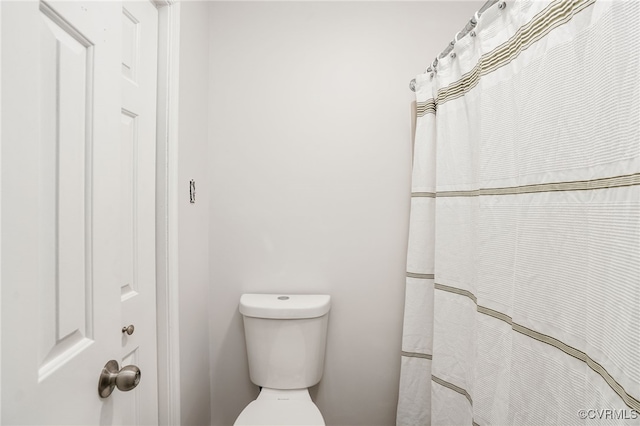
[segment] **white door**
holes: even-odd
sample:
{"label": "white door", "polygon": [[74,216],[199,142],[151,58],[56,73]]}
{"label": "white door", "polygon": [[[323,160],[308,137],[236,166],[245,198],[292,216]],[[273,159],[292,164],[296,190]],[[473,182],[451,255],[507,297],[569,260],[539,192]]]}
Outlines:
{"label": "white door", "polygon": [[[144,46],[143,21],[124,11],[122,3],[82,1],[66,2],[2,2],[2,254],[2,424],[114,424],[157,423],[157,395],[155,325],[154,221],[154,164],[155,124],[148,123],[155,115],[155,94],[146,106],[128,105],[122,95],[127,19],[134,17],[136,50]],[[98,377],[108,360],[136,364],[142,372],[139,387],[127,393],[116,389],[108,399],[98,395]],[[139,79],[147,79],[155,89],[155,71],[144,75],[142,61],[149,60],[155,66],[155,39],[153,57],[135,56]],[[122,334],[122,327],[133,323],[135,329],[133,335]]]}

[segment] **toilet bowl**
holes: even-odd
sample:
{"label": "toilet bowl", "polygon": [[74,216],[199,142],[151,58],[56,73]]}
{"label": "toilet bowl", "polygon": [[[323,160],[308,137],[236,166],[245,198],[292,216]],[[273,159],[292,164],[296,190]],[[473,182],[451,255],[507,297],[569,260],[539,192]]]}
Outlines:
{"label": "toilet bowl", "polygon": [[286,390],[282,390],[263,388],[260,393],[257,399],[251,402],[241,413],[234,424],[234,426],[285,426],[289,425],[294,426],[324,426],[325,423],[320,411],[312,401],[307,389]]}
{"label": "toilet bowl", "polygon": [[243,316],[243,320],[248,359],[250,378],[253,383],[261,387],[258,397],[246,406],[237,419],[233,426],[324,426],[325,422],[320,411],[311,399],[308,388],[320,382],[323,373],[330,296],[320,295],[243,294],[240,301],[239,311]]}

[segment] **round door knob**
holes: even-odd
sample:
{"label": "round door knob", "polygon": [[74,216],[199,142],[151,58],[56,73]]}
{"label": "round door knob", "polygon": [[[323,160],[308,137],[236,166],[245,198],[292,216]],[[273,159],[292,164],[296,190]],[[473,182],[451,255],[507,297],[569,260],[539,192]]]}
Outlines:
{"label": "round door knob", "polygon": [[135,388],[139,384],[141,376],[140,370],[137,366],[133,365],[129,365],[122,368],[118,373],[115,380],[116,387],[121,391],[129,391]]}
{"label": "round door knob", "polygon": [[132,325],[122,327],[122,333],[127,333],[128,335],[132,335],[135,329],[133,324],[130,324]]}
{"label": "round door knob", "polygon": [[98,389],[100,397],[106,398],[111,395],[115,387],[122,391],[129,391],[133,389],[139,384],[141,377],[140,369],[134,365],[128,365],[119,370],[118,362],[114,360],[110,360],[104,367],[99,378],[99,384]]}

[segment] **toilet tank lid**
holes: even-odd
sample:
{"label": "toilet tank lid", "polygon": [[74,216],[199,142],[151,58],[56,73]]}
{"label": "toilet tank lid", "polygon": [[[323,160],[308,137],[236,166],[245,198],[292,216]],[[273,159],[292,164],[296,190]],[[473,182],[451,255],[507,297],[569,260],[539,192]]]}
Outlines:
{"label": "toilet tank lid", "polygon": [[239,309],[241,314],[245,316],[251,317],[273,319],[299,319],[320,317],[326,314],[330,309],[330,295],[305,295],[283,294],[244,294],[241,296]]}

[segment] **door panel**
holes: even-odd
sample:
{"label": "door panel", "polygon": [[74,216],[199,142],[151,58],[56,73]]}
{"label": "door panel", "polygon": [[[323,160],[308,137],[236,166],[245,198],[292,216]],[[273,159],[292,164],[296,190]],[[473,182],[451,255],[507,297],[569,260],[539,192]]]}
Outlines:
{"label": "door panel", "polygon": [[93,45],[82,34],[72,28],[62,17],[46,4],[42,4],[40,10],[42,22],[40,26],[41,58],[40,76],[42,82],[41,105],[40,206],[39,210],[40,226],[40,311],[39,380],[43,380],[56,369],[84,351],[91,343],[93,335],[91,295],[92,291],[91,266],[89,255],[91,220],[87,201],[91,198],[90,162],[86,155],[91,149],[92,140],[86,133],[91,124],[91,110],[87,104],[88,96],[92,91],[92,73]]}

